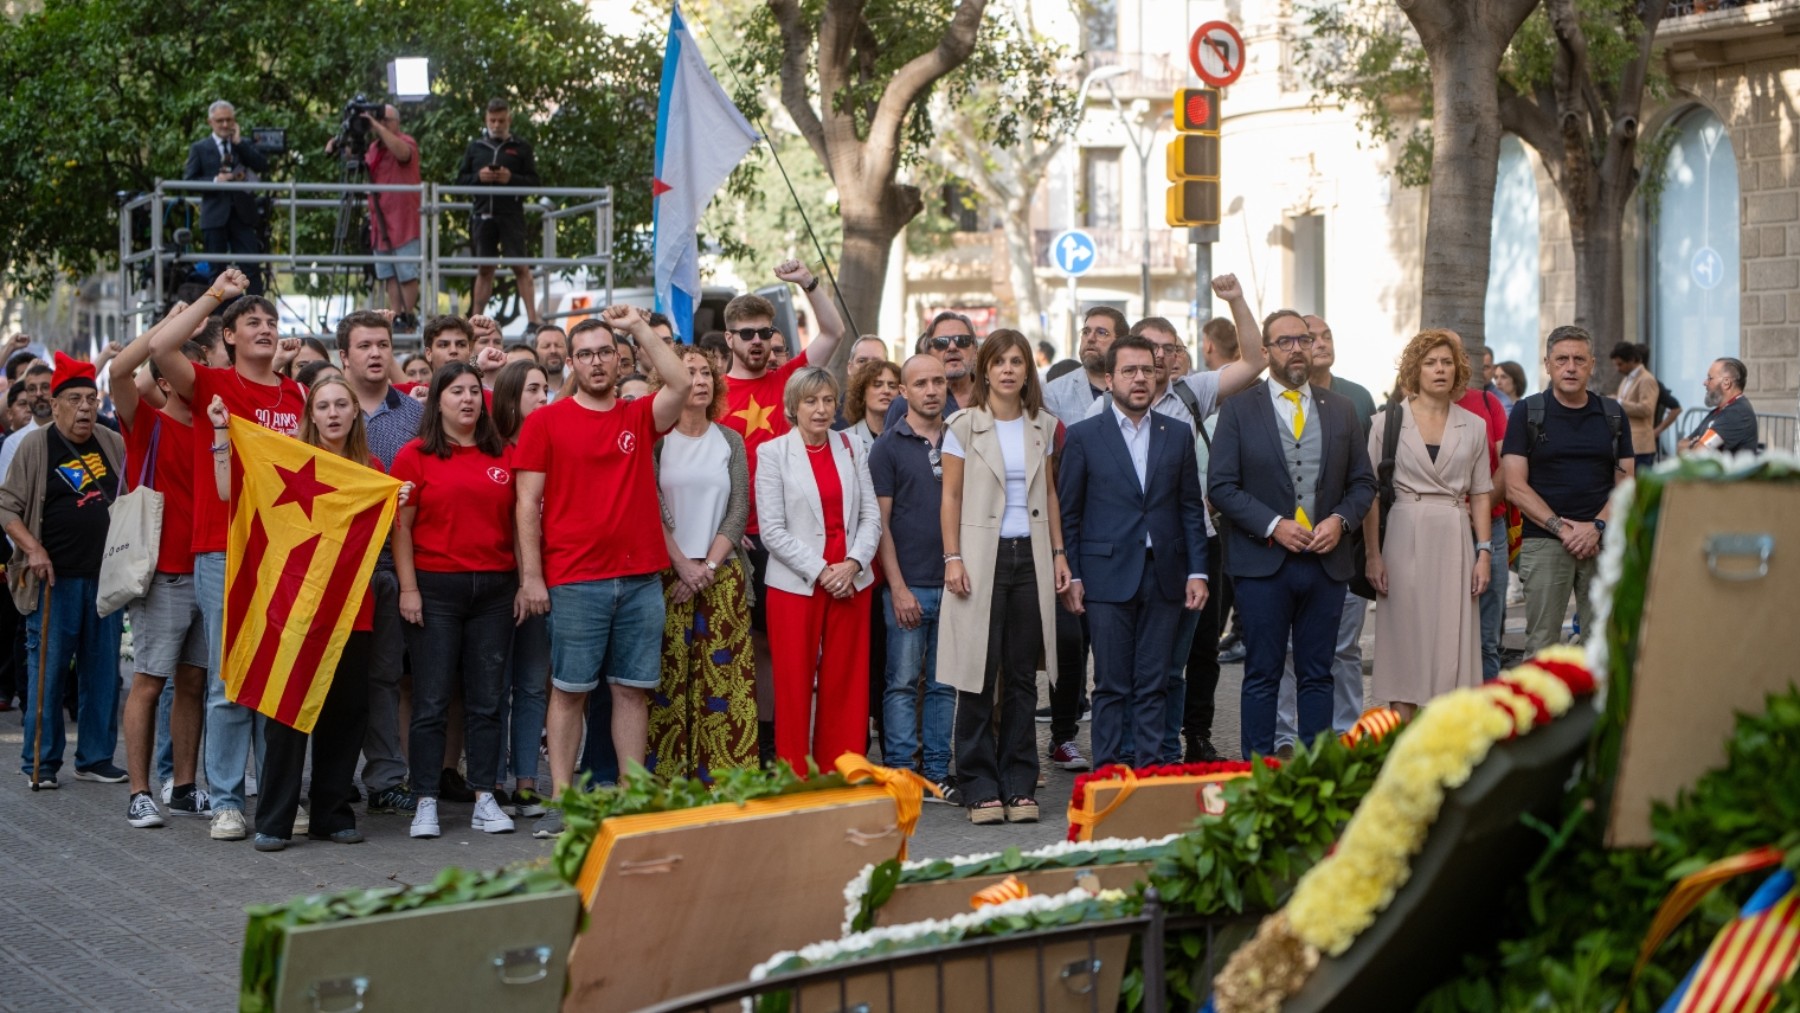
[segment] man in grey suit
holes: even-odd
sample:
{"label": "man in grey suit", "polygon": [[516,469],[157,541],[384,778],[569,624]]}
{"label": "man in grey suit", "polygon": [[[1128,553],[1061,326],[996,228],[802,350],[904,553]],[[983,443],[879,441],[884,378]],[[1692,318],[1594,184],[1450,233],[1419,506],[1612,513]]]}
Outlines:
{"label": "man in grey suit", "polygon": [[1271,362],[1271,378],[1223,404],[1209,462],[1209,496],[1224,518],[1225,568],[1236,581],[1237,606],[1243,620],[1246,654],[1241,709],[1243,756],[1273,752],[1278,688],[1291,638],[1297,682],[1299,736],[1304,744],[1331,728],[1333,696],[1331,666],[1346,587],[1355,567],[1349,530],[1363,520],[1375,496],[1376,484],[1360,422],[1348,398],[1310,383],[1313,337],[1300,313],[1277,309],[1263,323],[1263,341]]}
{"label": "man in grey suit", "polygon": [[[250,178],[249,173],[267,171],[267,159],[254,143],[243,141],[232,104],[222,100],[213,102],[207,111],[211,134],[190,146],[183,178],[192,181],[243,182]],[[213,192],[202,195],[200,224],[206,253],[261,253],[261,245],[257,233],[257,213],[254,195],[248,192]],[[261,263],[248,262],[237,265],[248,275],[248,294],[259,295],[264,291]],[[215,275],[228,265],[211,264]]]}

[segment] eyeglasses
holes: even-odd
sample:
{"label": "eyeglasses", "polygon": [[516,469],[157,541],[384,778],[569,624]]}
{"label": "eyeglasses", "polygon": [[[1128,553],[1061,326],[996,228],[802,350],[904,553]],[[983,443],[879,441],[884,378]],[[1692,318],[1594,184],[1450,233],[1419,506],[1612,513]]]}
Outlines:
{"label": "eyeglasses", "polygon": [[967,349],[973,347],[976,342],[974,336],[969,334],[958,334],[954,335],[933,337],[930,342],[931,348],[938,351],[945,351],[953,344],[960,349]]}
{"label": "eyeglasses", "polygon": [[97,393],[87,395],[61,396],[56,399],[61,403],[78,408],[90,408],[97,407],[101,401]]}
{"label": "eyeglasses", "polygon": [[1119,366],[1116,370],[1116,374],[1126,379],[1130,379],[1138,377],[1154,378],[1155,372],[1154,366],[1140,365]]}
{"label": "eyeglasses", "polygon": [[1274,339],[1267,344],[1285,351],[1289,351],[1299,348],[1311,347],[1315,341],[1315,337],[1310,334],[1305,334]]}
{"label": "eyeglasses", "polygon": [[741,328],[728,332],[745,342],[772,341],[779,332],[773,327],[763,327],[761,328]]}
{"label": "eyeglasses", "polygon": [[934,478],[941,482],[943,473],[942,464],[942,459],[940,451],[937,447],[930,447],[928,450],[928,460],[933,470]]}
{"label": "eyeglasses", "polygon": [[1113,332],[1107,327],[1095,327],[1083,326],[1080,331],[1080,336],[1086,338],[1090,336],[1101,337],[1107,337],[1112,336]]}
{"label": "eyeglasses", "polygon": [[574,361],[581,364],[590,364],[596,361],[618,356],[617,347],[611,346],[602,346],[598,348],[584,348],[575,351],[572,356]]}
{"label": "eyeglasses", "polygon": [[1152,344],[1153,353],[1156,358],[1164,358],[1169,356],[1181,354],[1183,350],[1183,346],[1172,343],[1153,343]]}

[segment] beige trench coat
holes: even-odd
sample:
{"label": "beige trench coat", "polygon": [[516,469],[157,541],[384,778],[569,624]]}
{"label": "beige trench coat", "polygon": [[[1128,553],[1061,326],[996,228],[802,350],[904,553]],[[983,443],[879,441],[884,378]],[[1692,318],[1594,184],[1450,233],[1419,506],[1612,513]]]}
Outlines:
{"label": "beige trench coat", "polygon": [[[973,592],[966,598],[945,592],[940,610],[936,679],[962,692],[980,692],[984,680],[994,572],[996,567],[1001,515],[1005,506],[1004,464],[991,413],[974,407],[955,414],[946,422],[966,451],[959,547]],[[1038,669],[1056,678],[1054,573],[1048,501],[1052,469],[1047,466],[1048,449],[1053,445],[1057,420],[1047,412],[1040,412],[1026,431],[1028,505],[1042,639]]]}

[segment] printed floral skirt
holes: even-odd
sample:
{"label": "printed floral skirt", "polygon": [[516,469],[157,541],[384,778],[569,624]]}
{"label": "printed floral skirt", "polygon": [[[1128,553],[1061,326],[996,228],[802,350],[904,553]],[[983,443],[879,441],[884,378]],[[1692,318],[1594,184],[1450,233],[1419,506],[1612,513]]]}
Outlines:
{"label": "printed floral skirt", "polygon": [[663,642],[661,681],[651,703],[646,767],[659,776],[697,777],[711,782],[713,771],[757,764],[757,733],[754,660],[750,636],[750,619],[744,569],[734,556],[719,567],[713,585],[684,603],[676,604],[672,591],[679,584],[673,569],[663,574],[667,613]]}

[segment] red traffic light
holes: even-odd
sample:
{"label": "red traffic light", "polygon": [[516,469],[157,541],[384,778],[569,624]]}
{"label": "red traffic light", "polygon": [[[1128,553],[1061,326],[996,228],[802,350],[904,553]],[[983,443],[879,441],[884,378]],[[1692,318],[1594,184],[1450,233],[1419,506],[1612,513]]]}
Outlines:
{"label": "red traffic light", "polygon": [[1216,134],[1220,129],[1221,108],[1218,89],[1208,88],[1183,88],[1176,91],[1174,104],[1175,108],[1176,130],[1183,132],[1196,132]]}
{"label": "red traffic light", "polygon": [[1185,114],[1187,121],[1191,123],[1206,123],[1211,117],[1212,105],[1210,99],[1205,92],[1196,92],[1189,95],[1186,103]]}

